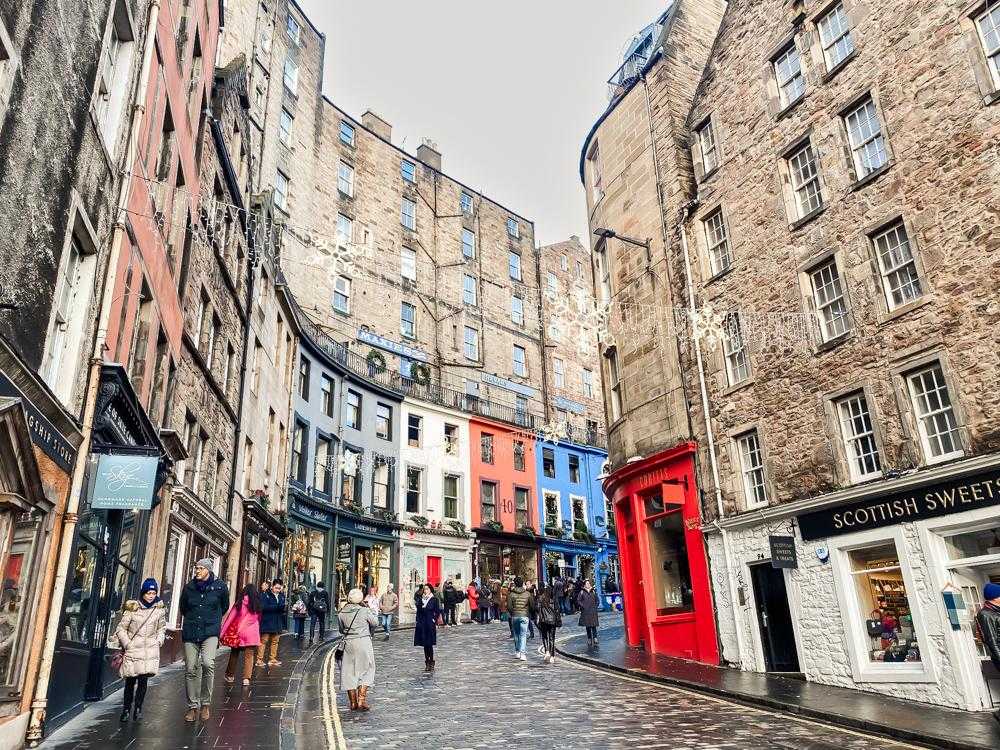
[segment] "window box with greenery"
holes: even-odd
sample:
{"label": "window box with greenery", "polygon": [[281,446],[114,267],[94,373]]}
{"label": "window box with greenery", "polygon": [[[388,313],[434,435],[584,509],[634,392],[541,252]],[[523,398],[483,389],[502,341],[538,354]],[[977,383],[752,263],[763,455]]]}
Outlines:
{"label": "window box with greenery", "polygon": [[575,524],[573,535],[573,538],[578,541],[581,541],[593,544],[596,540],[595,536],[592,534],[584,521],[578,520]]}
{"label": "window box with greenery", "polygon": [[544,530],[545,535],[550,537],[557,538],[563,538],[563,533],[562,529],[557,526],[546,526]]}
{"label": "window box with greenery", "polygon": [[423,516],[419,515],[411,515],[408,520],[412,524],[417,526],[421,528],[426,528],[430,523],[429,519]]}
{"label": "window box with greenery", "polygon": [[269,496],[266,490],[262,489],[251,490],[249,498],[255,501],[259,504],[266,510],[269,508],[270,500]]}
{"label": "window box with greenery", "polygon": [[518,533],[523,535],[532,537],[536,536],[535,530],[530,526],[522,526],[518,528]]}
{"label": "window box with greenery", "polygon": [[503,524],[498,521],[492,520],[483,524],[483,528],[497,532],[503,532]]}

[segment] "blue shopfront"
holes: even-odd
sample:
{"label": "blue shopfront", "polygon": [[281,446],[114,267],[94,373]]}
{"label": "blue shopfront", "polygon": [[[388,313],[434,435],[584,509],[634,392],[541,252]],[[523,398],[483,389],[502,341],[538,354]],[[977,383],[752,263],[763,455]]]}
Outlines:
{"label": "blue shopfront", "polygon": [[603,450],[566,441],[552,442],[539,440],[536,446],[540,525],[543,531],[542,545],[543,575],[546,581],[558,576],[588,578],[593,581],[601,598],[602,606],[607,607],[606,593],[617,592],[620,573],[614,519],[602,490],[599,477],[607,457]]}

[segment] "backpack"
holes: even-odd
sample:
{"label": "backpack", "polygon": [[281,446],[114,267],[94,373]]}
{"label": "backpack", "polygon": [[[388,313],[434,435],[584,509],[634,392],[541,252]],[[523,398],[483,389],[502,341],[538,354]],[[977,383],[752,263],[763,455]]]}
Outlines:
{"label": "backpack", "polygon": [[325,590],[315,590],[310,596],[312,608],[318,612],[325,613],[328,605],[327,600],[327,595]]}
{"label": "backpack", "polygon": [[300,597],[293,605],[291,609],[293,616],[305,616],[307,613],[307,605]]}

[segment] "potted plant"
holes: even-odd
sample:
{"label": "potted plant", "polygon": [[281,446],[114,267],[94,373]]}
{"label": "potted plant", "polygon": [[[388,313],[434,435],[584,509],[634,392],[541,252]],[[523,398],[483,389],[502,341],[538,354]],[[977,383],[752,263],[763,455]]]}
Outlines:
{"label": "potted plant", "polygon": [[409,522],[423,529],[427,527],[430,523],[429,519],[423,516],[417,515],[411,515],[409,518]]}
{"label": "potted plant", "polygon": [[456,520],[451,520],[447,522],[450,527],[456,531],[460,533],[466,533],[466,527],[464,523],[460,521]]}

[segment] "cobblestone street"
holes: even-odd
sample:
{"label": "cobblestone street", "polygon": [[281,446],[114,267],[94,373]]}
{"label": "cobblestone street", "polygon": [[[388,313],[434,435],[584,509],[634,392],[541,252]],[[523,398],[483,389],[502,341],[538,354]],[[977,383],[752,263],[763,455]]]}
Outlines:
{"label": "cobblestone street", "polygon": [[[298,748],[338,747],[337,734],[342,731],[342,747],[355,748],[560,748],[690,748],[722,750],[756,748],[835,748],[858,750],[901,748],[909,746],[829,727],[599,671],[559,658],[555,666],[544,664],[536,651],[538,640],[530,641],[528,662],[514,660],[506,624],[488,626],[466,625],[440,632],[435,673],[424,674],[422,651],[412,646],[412,631],[396,632],[388,644],[376,639],[377,684],[369,695],[372,710],[368,714],[347,712],[343,692],[336,695],[340,728],[324,710],[329,708],[329,697],[322,694],[321,685],[333,662],[329,654],[318,654],[307,678],[295,728]],[[560,638],[576,635],[579,629],[571,625],[560,630]]]}

